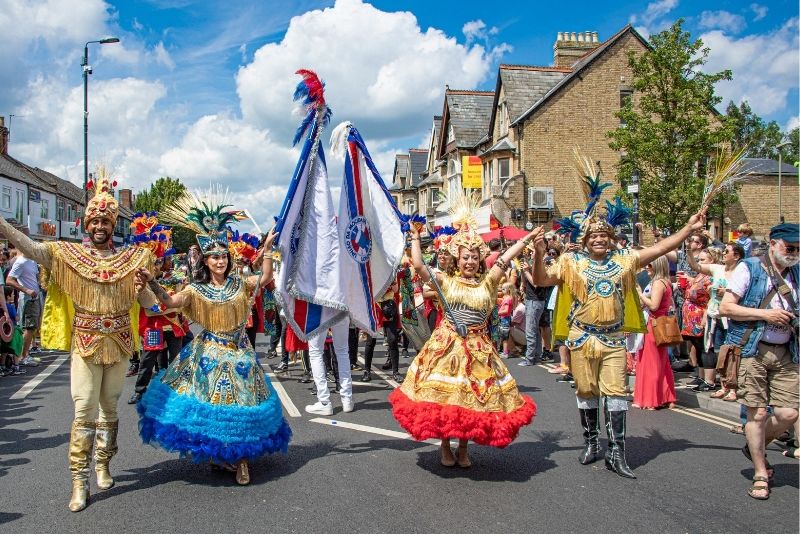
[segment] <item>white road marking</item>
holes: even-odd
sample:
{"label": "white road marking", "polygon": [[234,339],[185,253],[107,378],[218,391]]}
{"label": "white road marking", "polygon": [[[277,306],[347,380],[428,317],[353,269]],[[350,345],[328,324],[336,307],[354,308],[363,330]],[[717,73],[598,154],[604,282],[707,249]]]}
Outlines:
{"label": "white road marking", "polygon": [[266,363],[261,365],[263,369],[265,365],[266,374],[270,377],[272,384],[276,391],[280,400],[290,417],[301,417],[301,413],[292,401],[283,385],[274,372],[270,364]]}
{"label": "white road marking", "polygon": [[733,425],[740,423],[737,421],[716,416],[710,413],[695,409],[675,406],[672,411],[684,414],[685,415],[697,418],[724,428],[729,428]]}
{"label": "white road marking", "polygon": [[10,398],[10,400],[15,400],[24,399],[42,382],[60,367],[65,362],[69,359],[69,352],[60,356],[34,377],[26,383],[15,393]]}
{"label": "white road marking", "polygon": [[[410,435],[404,432],[357,424],[333,419],[321,418],[314,418],[309,420],[312,422],[333,426],[374,434],[396,438],[415,441]],[[423,442],[433,445],[439,445],[439,440],[428,439]]]}

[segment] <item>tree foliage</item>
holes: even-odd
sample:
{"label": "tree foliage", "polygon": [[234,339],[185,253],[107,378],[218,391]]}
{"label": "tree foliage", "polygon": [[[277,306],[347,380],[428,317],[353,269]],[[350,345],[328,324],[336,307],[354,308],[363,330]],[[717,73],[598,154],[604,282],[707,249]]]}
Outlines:
{"label": "tree foliage", "polygon": [[710,165],[708,157],[716,153],[716,147],[730,138],[730,128],[713,108],[722,100],[714,94],[714,83],[731,79],[731,72],[705,73],[700,68],[705,64],[709,51],[699,39],[692,40],[690,34],[682,29],[683,20],[679,20],[668,29],[651,37],[651,50],[642,54],[630,53],[628,59],[633,75],[634,98],[627,102],[616,115],[621,119],[621,127],[609,133],[611,149],[624,151],[618,170],[618,178],[623,186],[629,183],[633,173],[638,171],[640,187],[639,194],[641,220],[674,229],[683,225],[691,213],[698,209],[702,198],[706,169]]}
{"label": "tree foliage", "polygon": [[735,153],[746,147],[745,157],[757,158],[778,159],[777,145],[781,143],[784,136],[777,122],[773,121],[766,123],[763,119],[753,112],[747,101],[743,101],[738,107],[733,102],[729,102],[726,112],[726,118],[732,133],[731,144]]}
{"label": "tree foliage", "polygon": [[[143,212],[158,211],[181,196],[186,189],[179,179],[168,177],[160,177],[151,185],[150,189],[137,193],[134,204],[135,210]],[[175,227],[173,230],[173,246],[179,252],[186,252],[191,244],[195,243],[195,233],[188,229]]]}
{"label": "tree foliage", "polygon": [[785,140],[791,144],[781,149],[783,160],[786,162],[796,166],[800,166],[800,128],[796,127],[786,135]]}

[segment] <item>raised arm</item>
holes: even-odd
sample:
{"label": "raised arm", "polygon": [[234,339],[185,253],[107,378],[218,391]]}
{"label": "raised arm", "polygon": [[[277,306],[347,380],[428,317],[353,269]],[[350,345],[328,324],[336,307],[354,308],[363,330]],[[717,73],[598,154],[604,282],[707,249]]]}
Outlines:
{"label": "raised arm", "polygon": [[639,251],[639,265],[645,265],[659,257],[679,247],[682,242],[692,233],[697,230],[702,229],[706,223],[706,214],[707,208],[705,208],[691,216],[686,225],[677,232],[662,240],[652,246]]}
{"label": "raised arm", "polygon": [[699,264],[695,258],[692,254],[687,252],[686,256],[689,266],[695,271],[702,274],[713,276],[713,272],[708,265]]}
{"label": "raised arm", "polygon": [[544,287],[554,286],[559,283],[559,279],[555,276],[549,274],[544,263],[544,258],[546,254],[546,245],[543,232],[534,239],[534,250],[535,248],[533,267],[533,282],[535,286]]}
{"label": "raised arm", "polygon": [[[269,232],[265,241],[253,261],[254,266],[260,259],[262,262],[261,273],[258,277],[254,276],[250,276],[250,282],[258,284],[257,288],[264,288],[273,279],[273,268],[272,247],[277,235],[273,228]],[[270,253],[266,255],[266,251],[270,251]]]}
{"label": "raised arm", "polygon": [[0,215],[0,229],[12,244],[26,257],[33,260],[48,269],[51,269],[51,257],[50,252],[46,244],[34,242],[27,236],[15,228]]}
{"label": "raised arm", "polygon": [[530,242],[535,240],[539,236],[543,236],[545,230],[540,226],[531,231],[526,237],[518,241],[504,252],[493,266],[489,273],[494,279],[499,280],[505,275],[506,269],[514,258],[518,256]]}
{"label": "raised arm", "polygon": [[[186,306],[186,295],[182,293],[170,296],[166,290],[155,281],[153,275],[145,268],[137,270],[136,276],[140,284],[145,284],[147,289],[149,289],[158,301],[167,308],[173,308],[178,309]],[[145,293],[144,289],[140,294]]]}
{"label": "raised arm", "polygon": [[[419,231],[413,223],[412,224],[408,232],[410,236],[412,257],[411,260],[415,271],[423,283],[429,282],[431,278],[428,270],[424,264],[422,256]],[[441,275],[436,272],[437,283],[441,283]]]}

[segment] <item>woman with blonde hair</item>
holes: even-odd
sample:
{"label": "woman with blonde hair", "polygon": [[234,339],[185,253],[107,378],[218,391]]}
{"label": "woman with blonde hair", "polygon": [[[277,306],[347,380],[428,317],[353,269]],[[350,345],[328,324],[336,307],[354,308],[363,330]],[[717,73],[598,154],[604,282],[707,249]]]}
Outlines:
{"label": "woman with blonde hair", "polygon": [[646,265],[646,269],[651,278],[651,282],[644,292],[639,293],[640,302],[648,315],[647,331],[644,335],[643,346],[636,369],[636,379],[634,389],[634,404],[642,409],[651,410],[665,406],[672,409],[676,398],[674,379],[666,346],[657,346],[653,330],[653,320],[667,315],[672,305],[672,287],[670,282],[668,261],[665,256],[660,256]]}

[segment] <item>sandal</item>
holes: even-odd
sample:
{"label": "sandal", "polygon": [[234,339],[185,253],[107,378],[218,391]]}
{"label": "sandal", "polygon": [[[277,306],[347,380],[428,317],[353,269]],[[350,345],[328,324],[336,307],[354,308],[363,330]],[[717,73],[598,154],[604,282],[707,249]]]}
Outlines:
{"label": "sandal", "polygon": [[237,484],[242,485],[248,485],[250,482],[250,476],[248,467],[248,463],[245,459],[237,463],[236,477],[235,477]]}
{"label": "sandal", "polygon": [[[753,484],[748,490],[748,495],[752,498],[758,500],[765,500],[769,499],[770,493],[770,489],[769,482],[767,478],[762,476],[755,476],[753,479]],[[763,495],[756,495],[755,492],[767,492]],[[757,482],[762,482],[766,485],[756,485]]]}
{"label": "sandal", "polygon": [[795,447],[789,447],[785,450],[784,450],[782,454],[787,457],[796,459],[800,459],[800,456],[798,456],[798,451],[800,451],[800,449],[799,449]]}
{"label": "sandal", "polygon": [[[766,458],[766,453],[764,457],[766,468],[768,472],[768,481],[771,485],[774,480],[774,467],[770,464]],[[752,458],[749,447],[746,443],[742,449],[741,449],[746,458],[752,462]]]}
{"label": "sandal", "polygon": [[730,427],[729,431],[732,433],[737,434],[744,434],[744,426],[741,424],[735,424]]}
{"label": "sandal", "polygon": [[721,388],[721,389],[715,392],[710,395],[710,398],[715,398],[717,399],[722,398],[728,394],[729,390],[725,389],[726,388]]}
{"label": "sandal", "polygon": [[728,391],[724,397],[721,398],[725,401],[729,401],[730,402],[737,401],[737,395],[736,390],[728,390]]}

